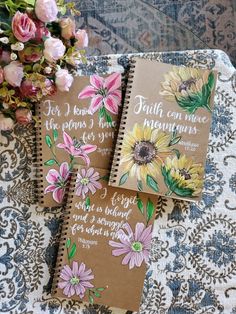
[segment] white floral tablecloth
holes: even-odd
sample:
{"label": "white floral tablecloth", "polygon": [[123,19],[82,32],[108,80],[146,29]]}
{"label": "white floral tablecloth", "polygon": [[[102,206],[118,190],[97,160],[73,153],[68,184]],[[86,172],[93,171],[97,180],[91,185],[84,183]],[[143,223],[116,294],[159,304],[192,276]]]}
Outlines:
{"label": "white floral tablecloth", "polygon": [[[236,313],[236,141],[236,72],[225,53],[218,50],[193,51],[143,54],[143,57],[150,57],[165,62],[205,68],[214,68],[219,72],[206,167],[206,176],[202,202],[198,204],[162,198],[158,208],[154,228],[151,256],[145,281],[143,299],[140,313],[150,314],[163,313],[173,314],[212,313]],[[0,313],[37,313],[64,314],[69,313],[102,314],[126,312],[104,306],[93,306],[51,297],[50,292],[60,233],[60,218],[61,208],[53,209],[40,207],[34,204],[33,156],[33,128],[16,126],[13,131],[2,132],[0,139],[0,288]],[[79,68],[80,74],[105,73],[116,69],[128,71],[130,55],[114,55],[109,58],[107,56],[91,58],[87,64]]]}

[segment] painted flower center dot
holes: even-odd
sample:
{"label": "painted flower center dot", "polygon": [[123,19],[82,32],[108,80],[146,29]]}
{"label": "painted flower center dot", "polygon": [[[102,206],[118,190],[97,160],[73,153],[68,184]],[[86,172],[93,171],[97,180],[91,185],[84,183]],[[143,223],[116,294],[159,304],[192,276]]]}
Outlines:
{"label": "painted flower center dot", "polygon": [[107,89],[102,88],[98,90],[97,94],[98,94],[104,97],[107,95]]}
{"label": "painted flower center dot", "polygon": [[153,143],[152,143],[148,141],[141,141],[136,143],[133,149],[134,159],[135,162],[140,165],[149,163],[153,160],[156,155],[156,150]]}
{"label": "painted flower center dot", "polygon": [[186,181],[187,180],[191,179],[191,176],[185,168],[179,170],[180,175],[184,177]]}
{"label": "painted flower center dot", "polygon": [[77,285],[80,281],[79,278],[75,277],[73,277],[70,279],[70,283],[73,285]]}
{"label": "painted flower center dot", "polygon": [[182,90],[186,90],[185,91],[191,88],[191,86],[195,84],[196,83],[196,79],[192,78],[191,78],[187,80],[182,82],[180,86],[179,87],[179,92],[181,92]]}
{"label": "painted flower center dot", "polygon": [[82,178],[80,181],[81,184],[83,185],[87,185],[89,183],[89,179],[85,177],[86,178]]}
{"label": "painted flower center dot", "polygon": [[141,252],[143,248],[143,247],[142,243],[138,242],[133,242],[131,247],[134,252]]}

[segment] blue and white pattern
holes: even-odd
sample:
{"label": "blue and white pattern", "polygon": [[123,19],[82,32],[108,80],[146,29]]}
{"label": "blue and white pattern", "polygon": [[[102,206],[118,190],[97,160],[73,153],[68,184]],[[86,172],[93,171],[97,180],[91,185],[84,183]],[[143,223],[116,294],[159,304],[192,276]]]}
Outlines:
{"label": "blue and white pattern", "polygon": [[[151,255],[144,286],[143,300],[140,313],[144,314],[165,313],[169,314],[214,313],[236,313],[236,221],[235,217],[236,203],[236,175],[235,171],[236,153],[236,111],[235,70],[227,58],[221,51],[194,51],[145,54],[141,56],[176,64],[180,64],[217,69],[219,73],[213,118],[206,164],[206,175],[202,201],[197,204],[176,200],[161,198],[159,202],[154,227]],[[125,311],[109,308],[105,306],[92,306],[51,297],[50,292],[58,247],[61,221],[60,219],[61,209],[42,208],[34,204],[34,188],[32,158],[32,138],[33,130],[29,127],[17,127],[12,131],[2,132],[0,151],[0,249],[0,313],[47,313],[52,314],[81,313],[86,314],[99,313],[103,314],[125,313]],[[79,73],[85,74],[94,72],[107,73],[115,70],[124,72],[128,69],[130,56],[111,55],[110,57],[92,57],[87,65],[80,68]]]}

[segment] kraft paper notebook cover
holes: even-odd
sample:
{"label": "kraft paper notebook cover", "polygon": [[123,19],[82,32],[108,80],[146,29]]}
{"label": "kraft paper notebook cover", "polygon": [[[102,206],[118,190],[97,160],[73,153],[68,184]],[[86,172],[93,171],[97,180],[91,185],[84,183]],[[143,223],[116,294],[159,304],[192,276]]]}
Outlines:
{"label": "kraft paper notebook cover", "polygon": [[204,175],[204,171],[213,106],[214,93],[216,80],[216,75],[215,71],[176,66],[139,58],[133,58],[133,64],[131,68],[117,142],[115,150],[109,184],[114,186],[161,195],[168,197],[198,201],[201,197]]}
{"label": "kraft paper notebook cover", "polygon": [[67,205],[63,219],[62,233],[52,291],[54,297],[68,298],[130,310],[137,311],[140,305],[146,269],[151,243],[152,228],[157,202],[157,196],[116,188],[107,186],[108,171],[103,169],[76,165],[71,182],[68,197]]}
{"label": "kraft paper notebook cover", "polygon": [[115,137],[115,128],[117,123],[118,111],[121,100],[121,77],[120,73],[113,73],[102,77],[97,75],[87,76],[78,76],[74,78],[74,82],[69,92],[63,92],[57,91],[55,95],[43,100],[37,110],[37,114],[39,121],[39,125],[37,129],[37,158],[38,194],[38,199],[40,204],[47,207],[57,206],[61,204],[66,195],[66,191],[70,177],[70,172],[74,164],[78,162],[107,169],[109,167],[111,154]]}

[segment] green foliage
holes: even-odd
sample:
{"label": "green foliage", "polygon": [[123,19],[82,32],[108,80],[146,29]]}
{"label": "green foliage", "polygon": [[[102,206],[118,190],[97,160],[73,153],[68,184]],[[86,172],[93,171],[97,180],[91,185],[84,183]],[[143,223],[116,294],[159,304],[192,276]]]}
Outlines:
{"label": "green foliage", "polygon": [[152,177],[153,176],[147,175],[146,179],[146,183],[148,187],[150,187],[153,191],[158,192],[159,190],[159,189],[157,181]]}
{"label": "green foliage", "polygon": [[148,198],[146,210],[147,214],[147,223],[150,221],[153,216],[153,215],[155,211],[155,207],[152,201]]}
{"label": "green foliage", "polygon": [[144,213],[144,205],[142,200],[140,198],[138,193],[137,196],[137,204],[138,208],[143,215]]}
{"label": "green foliage", "polygon": [[56,163],[55,159],[49,159],[48,161],[44,162],[44,165],[47,166],[51,166],[55,164]]}
{"label": "green foliage", "polygon": [[121,177],[119,182],[119,186],[123,185],[127,180],[129,175],[129,172],[124,173]]}
{"label": "green foliage", "polygon": [[74,256],[76,252],[76,245],[74,242],[71,248],[71,249],[68,254],[68,258],[69,260],[73,259]]}
{"label": "green foliage", "polygon": [[48,135],[45,136],[45,141],[48,147],[51,148],[52,146],[52,141],[50,136]]}

